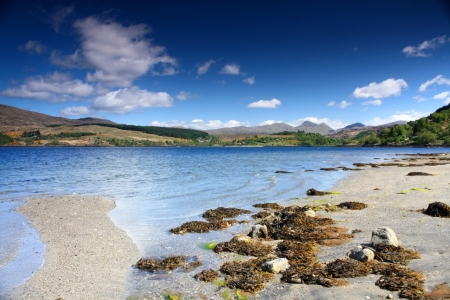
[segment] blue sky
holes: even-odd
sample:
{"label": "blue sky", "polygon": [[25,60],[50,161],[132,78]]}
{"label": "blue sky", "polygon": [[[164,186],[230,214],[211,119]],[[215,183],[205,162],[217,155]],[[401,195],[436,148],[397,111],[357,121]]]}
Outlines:
{"label": "blue sky", "polygon": [[448,1],[281,1],[172,1],[19,1],[7,1],[0,5],[0,103],[51,115],[78,118],[90,116],[106,118],[119,123],[164,126],[183,126],[198,129],[210,129],[243,125],[252,126],[282,122],[296,126],[307,120],[319,123],[324,122],[333,128],[340,128],[355,122],[376,125],[401,120],[413,120],[427,115],[450,101],[450,6]]}

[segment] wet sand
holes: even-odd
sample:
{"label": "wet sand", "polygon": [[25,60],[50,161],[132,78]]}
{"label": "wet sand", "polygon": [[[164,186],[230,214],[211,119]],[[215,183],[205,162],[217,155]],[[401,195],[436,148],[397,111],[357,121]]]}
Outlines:
{"label": "wet sand", "polygon": [[35,275],[23,285],[15,289],[13,299],[56,299],[61,298],[65,300],[74,299],[125,299],[124,289],[126,284],[126,278],[131,266],[139,259],[139,253],[135,245],[124,231],[116,227],[107,215],[115,206],[114,201],[103,197],[93,196],[56,196],[52,197],[28,199],[26,204],[17,210],[27,217],[32,226],[38,230],[42,242],[46,244],[45,261],[43,267],[37,271]]}

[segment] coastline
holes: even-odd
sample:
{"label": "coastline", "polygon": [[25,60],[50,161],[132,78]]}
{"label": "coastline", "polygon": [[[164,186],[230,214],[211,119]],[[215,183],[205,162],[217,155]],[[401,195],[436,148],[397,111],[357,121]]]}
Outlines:
{"label": "coastline", "polygon": [[27,281],[12,291],[13,299],[117,299],[125,298],[124,292],[127,274],[130,268],[139,258],[139,253],[135,245],[124,231],[116,227],[106,213],[115,208],[115,201],[99,196],[52,196],[43,198],[32,198],[27,200],[25,205],[16,210],[26,216],[31,225],[38,231],[42,242],[46,244],[45,259],[44,265]]}

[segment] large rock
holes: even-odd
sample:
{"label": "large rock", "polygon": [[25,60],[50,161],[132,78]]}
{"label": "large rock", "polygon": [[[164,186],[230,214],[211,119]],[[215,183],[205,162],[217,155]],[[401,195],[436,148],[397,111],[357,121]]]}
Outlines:
{"label": "large rock", "polygon": [[252,231],[250,232],[250,236],[253,238],[264,238],[268,237],[267,225],[262,225],[258,224],[253,226],[252,227]]}
{"label": "large rock", "polygon": [[397,239],[395,232],[391,229],[387,227],[380,227],[373,231],[371,241],[374,246],[380,244],[396,246],[396,247],[400,246],[400,244]]}
{"label": "large rock", "polygon": [[261,266],[264,271],[274,273],[276,274],[284,271],[288,269],[290,265],[289,264],[287,259],[285,258],[279,258],[269,261],[268,261],[262,264]]}
{"label": "large rock", "polygon": [[349,256],[351,258],[362,262],[371,261],[374,259],[374,252],[371,250],[366,248],[364,249],[363,250],[362,246],[359,246],[350,251]]}
{"label": "large rock", "polygon": [[316,215],[315,211],[311,209],[306,210],[304,213],[306,216],[312,217],[315,217]]}

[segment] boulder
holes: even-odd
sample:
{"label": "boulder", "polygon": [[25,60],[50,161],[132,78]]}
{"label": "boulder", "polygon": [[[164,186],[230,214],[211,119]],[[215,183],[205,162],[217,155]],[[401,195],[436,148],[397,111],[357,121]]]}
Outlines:
{"label": "boulder", "polygon": [[267,225],[266,227],[266,225],[255,224],[257,225],[252,226],[252,229],[249,235],[253,238],[264,238],[268,237]]}
{"label": "boulder", "polygon": [[306,216],[313,217],[317,216],[316,215],[315,211],[311,209],[309,209],[304,212]]}
{"label": "boulder", "polygon": [[364,249],[363,250],[362,246],[359,246],[350,251],[349,256],[351,258],[357,260],[361,262],[372,261],[374,258],[374,252],[371,250],[366,248]]}
{"label": "boulder", "polygon": [[277,274],[278,273],[282,272],[288,269],[290,266],[287,259],[285,258],[278,258],[273,260],[265,262],[261,265],[261,266],[263,270],[264,271]]}
{"label": "boulder", "polygon": [[400,244],[397,239],[395,232],[391,229],[387,227],[380,227],[373,231],[372,232],[372,236],[371,241],[374,246],[379,244],[390,245],[397,247],[401,245]]}

